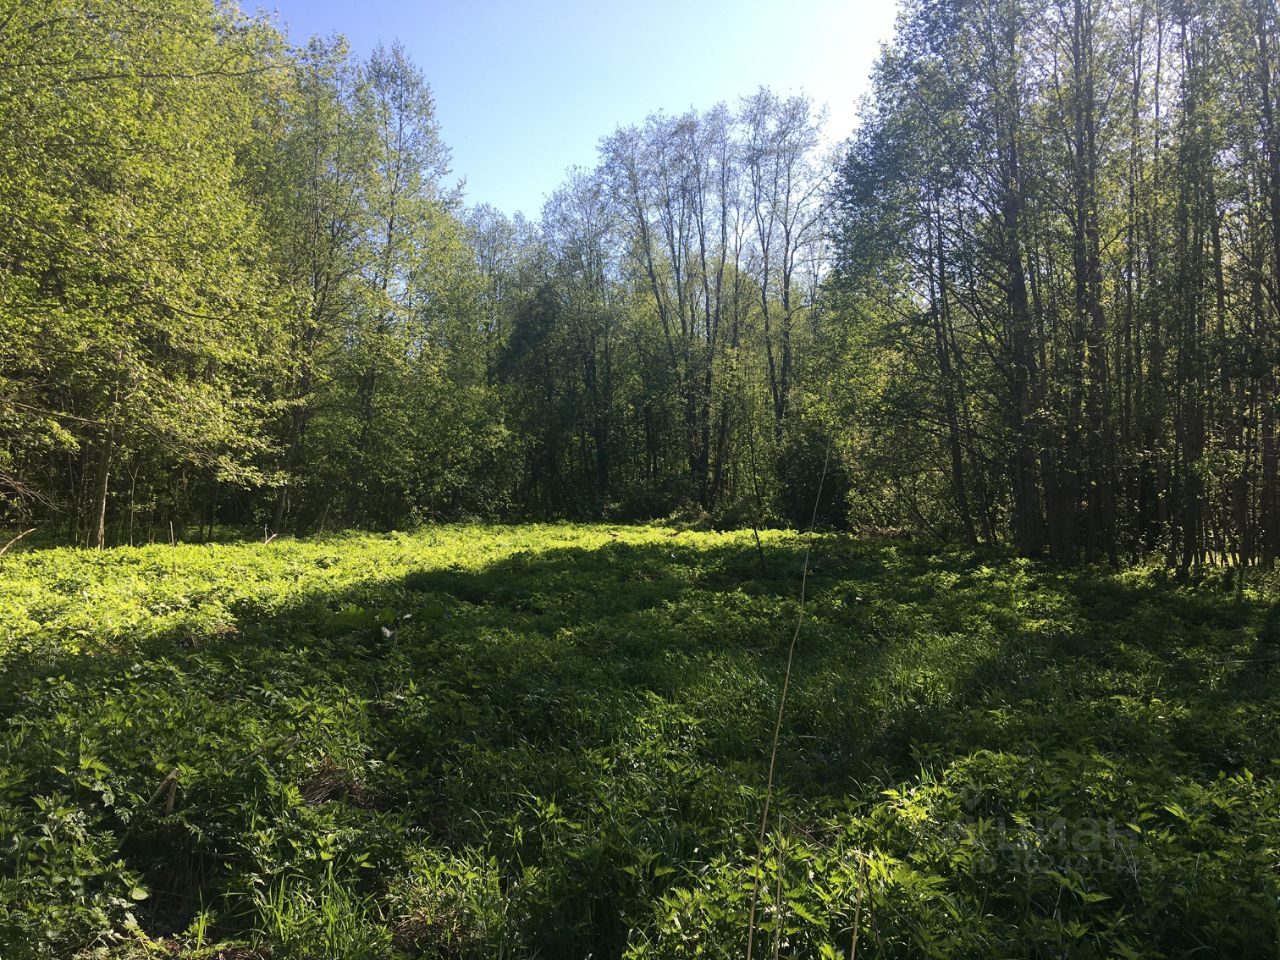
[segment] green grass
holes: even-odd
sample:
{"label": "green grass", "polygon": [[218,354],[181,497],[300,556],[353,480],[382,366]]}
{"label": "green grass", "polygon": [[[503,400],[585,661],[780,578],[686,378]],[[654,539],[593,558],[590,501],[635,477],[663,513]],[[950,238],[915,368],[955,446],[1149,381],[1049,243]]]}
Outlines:
{"label": "green grass", "polygon": [[1071,570],[898,542],[819,537],[778,761],[778,797],[757,879],[756,840],[778,689],[795,620],[803,543],[795,534],[764,533],[763,564],[751,533],[693,533],[655,527],[554,526],[438,528],[411,535],[345,535],[304,542],[161,546],[106,551],[32,550],[0,559],[0,956],[370,957],[743,957],[753,885],[760,887],[755,956],[848,957],[856,914],[859,957],[1276,956],[1280,931],[1280,615],[1262,590],[1169,580],[1157,571]]}

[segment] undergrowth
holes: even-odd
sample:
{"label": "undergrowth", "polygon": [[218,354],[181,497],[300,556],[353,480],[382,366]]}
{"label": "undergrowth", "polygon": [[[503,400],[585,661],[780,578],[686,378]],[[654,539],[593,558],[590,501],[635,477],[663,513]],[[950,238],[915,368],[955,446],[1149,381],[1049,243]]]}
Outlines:
{"label": "undergrowth", "polygon": [[779,682],[795,618],[803,541],[787,533],[705,533],[658,528],[554,525],[436,528],[412,535],[339,535],[301,542],[31,550],[0,558],[0,953],[7,960],[74,957],[367,958],[740,957],[759,863],[758,955],[833,958],[861,957],[1276,956],[1280,925],[1279,614],[1261,588],[1175,580],[1158,571],[1065,568],[898,541],[818,537],[781,745],[768,849],[757,861],[756,840]]}

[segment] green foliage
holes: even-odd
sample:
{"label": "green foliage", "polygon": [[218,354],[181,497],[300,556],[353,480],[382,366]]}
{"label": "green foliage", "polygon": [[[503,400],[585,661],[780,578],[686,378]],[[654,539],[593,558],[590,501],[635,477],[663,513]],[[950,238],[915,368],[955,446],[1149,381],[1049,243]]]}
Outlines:
{"label": "green foliage", "polygon": [[214,0],[59,3],[10,5],[1,25],[0,210],[0,522],[63,524],[69,541],[94,545],[150,539],[192,520],[315,527],[331,523],[389,526],[430,515],[494,515],[505,506],[509,485],[502,411],[486,380],[479,315],[482,282],[454,194],[440,186],[449,166],[428,85],[398,45],[357,62],[340,39],[289,50],[270,22]]}
{"label": "green foliage", "polygon": [[762,531],[763,559],[751,533],[689,533],[660,527],[438,527],[416,533],[80,552],[37,548],[0,559],[0,953],[7,957],[206,955],[253,949],[274,957],[741,956],[758,875],[757,950],[761,955],[847,957],[856,915],[859,956],[1270,956],[1276,942],[1280,805],[1273,732],[1279,718],[1270,588],[1172,580],[1155,571],[1074,570],[907,542],[819,536],[778,760],[773,820],[757,872],[756,841],[776,699],[794,618],[803,543],[792,533]]}
{"label": "green foliage", "polygon": [[1280,281],[1280,126],[1273,119],[1280,23],[1271,7],[1197,0],[1157,9],[1103,0],[1053,1],[903,0],[894,39],[878,57],[861,123],[846,148],[832,193],[830,309],[842,330],[820,382],[842,432],[842,454],[851,473],[853,522],[910,527],[965,542],[1013,543],[1022,555],[1071,560],[1163,555],[1169,565],[1273,564],[1280,553],[1280,475],[1269,466],[1276,450],[1277,300],[1262,294]]}
{"label": "green foliage", "polygon": [[[29,507],[63,497],[52,481],[50,464],[79,456],[82,510],[119,459],[162,449],[168,464],[191,466],[236,483],[262,479],[255,467],[266,412],[251,386],[270,371],[262,352],[273,330],[261,317],[268,304],[269,279],[256,260],[259,237],[254,212],[238,189],[237,152],[252,124],[255,72],[269,53],[271,37],[224,6],[201,0],[147,0],[126,5],[107,2],[9,5],[0,42],[4,51],[0,151],[5,174],[0,180],[0,418],[6,443],[0,454],[0,508],[11,497]],[[82,520],[94,536],[97,515]]]}

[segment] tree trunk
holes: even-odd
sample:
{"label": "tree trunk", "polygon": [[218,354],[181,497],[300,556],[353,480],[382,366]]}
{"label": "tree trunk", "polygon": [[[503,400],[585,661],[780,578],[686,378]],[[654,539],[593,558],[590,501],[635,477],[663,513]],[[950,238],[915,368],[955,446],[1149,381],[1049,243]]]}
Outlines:
{"label": "tree trunk", "polygon": [[110,470],[114,449],[114,423],[109,422],[103,431],[103,435],[100,445],[95,480],[94,509],[93,513],[94,525],[93,544],[96,549],[104,549],[106,537],[106,518]]}

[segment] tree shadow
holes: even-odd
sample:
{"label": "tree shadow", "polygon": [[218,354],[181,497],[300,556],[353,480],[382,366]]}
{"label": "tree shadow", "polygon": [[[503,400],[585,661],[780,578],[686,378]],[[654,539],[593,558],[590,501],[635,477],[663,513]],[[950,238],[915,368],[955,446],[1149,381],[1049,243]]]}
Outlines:
{"label": "tree shadow", "polygon": [[[181,931],[202,904],[217,904],[224,934],[251,927],[253,897],[288,875],[311,885],[336,863],[354,889],[385,899],[425,850],[494,859],[506,894],[526,904],[529,947],[549,956],[617,956],[648,905],[678,878],[721,855],[740,856],[757,824],[778,697],[796,623],[804,546],[797,540],[769,542],[762,562],[749,540],[694,546],[673,535],[667,541],[521,551],[479,568],[422,568],[392,579],[369,579],[339,593],[312,592],[280,607],[246,605],[218,632],[176,632],[84,657],[36,652],[11,658],[0,681],[0,718],[11,725],[11,750],[28,750],[20,790],[25,797],[69,796],[152,891],[139,916],[157,937]],[[1186,773],[1245,768],[1266,754],[1266,735],[1223,707],[1274,700],[1275,678],[1224,664],[1209,684],[1199,670],[1219,652],[1251,653],[1267,613],[1261,605],[1096,572],[1023,565],[999,556],[834,536],[816,542],[778,755],[777,788],[796,813],[848,800],[874,801],[881,789],[981,750],[1099,749],[1144,768],[1162,760]],[[1152,698],[1177,708],[1153,727]],[[1028,596],[1052,609],[1018,609]]]}

